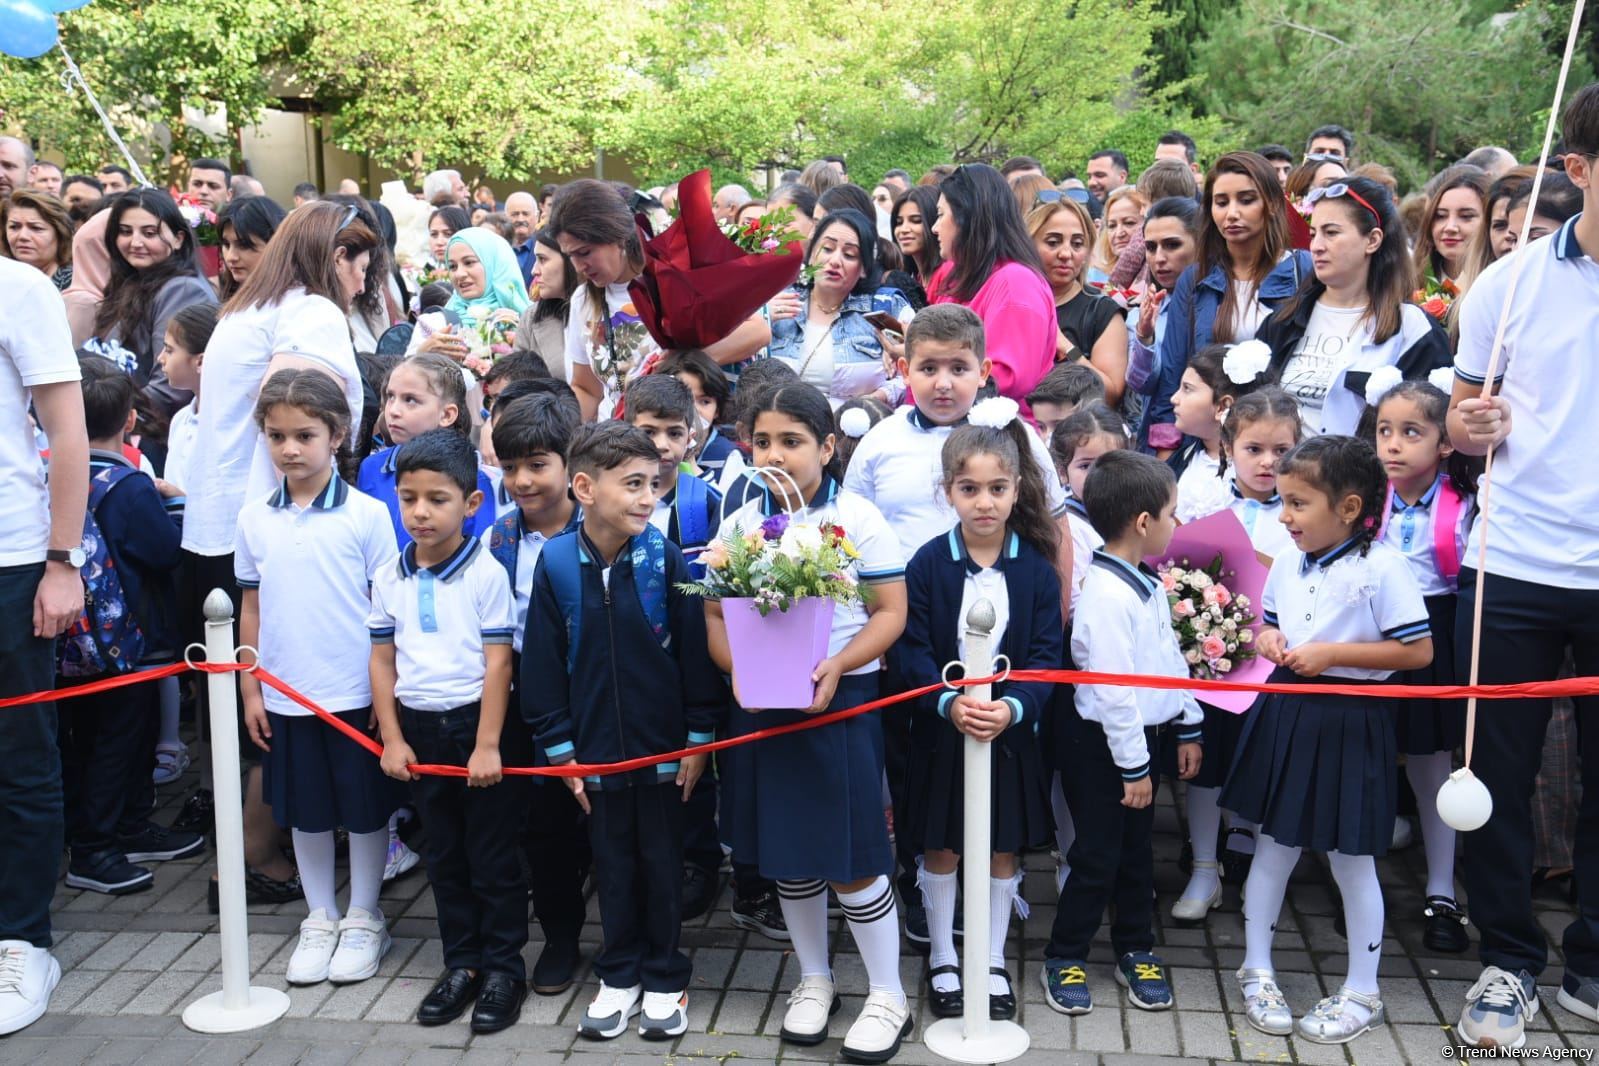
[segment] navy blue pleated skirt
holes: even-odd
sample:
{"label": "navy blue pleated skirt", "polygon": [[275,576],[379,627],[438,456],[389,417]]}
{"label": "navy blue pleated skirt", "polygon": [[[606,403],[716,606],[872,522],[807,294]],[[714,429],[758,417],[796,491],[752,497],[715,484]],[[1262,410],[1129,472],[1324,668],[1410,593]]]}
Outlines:
{"label": "navy blue pleated skirt", "polygon": [[[1397,701],[1396,728],[1398,751],[1407,754],[1429,754],[1442,751],[1452,751],[1463,744],[1465,729],[1465,700],[1402,699]],[[1432,663],[1427,667],[1394,675],[1393,680],[1396,684],[1449,685],[1461,683],[1455,664],[1455,645],[1456,595],[1449,594],[1426,598],[1434,655]]]}
{"label": "navy blue pleated skirt", "polygon": [[1200,705],[1204,715],[1202,726],[1203,757],[1200,770],[1188,783],[1193,787],[1220,788],[1225,782],[1242,734],[1247,713],[1233,713],[1200,700]]}
{"label": "navy blue pleated skirt", "polygon": [[[385,828],[393,812],[407,800],[407,785],[383,774],[378,758],[316,716],[268,714],[272,734],[269,751],[263,754],[263,794],[280,826],[307,832],[327,832],[341,827],[352,833],[369,833]],[[372,711],[365,709],[334,713],[337,718],[367,733]]]}
{"label": "navy blue pleated skirt", "polygon": [[[722,751],[721,827],[740,862],[753,862],[764,877],[780,880],[821,880],[848,882],[891,873],[893,864],[882,795],[884,752],[881,722],[875,713]],[[730,716],[729,735],[736,736],[812,718],[797,710],[765,710],[751,714],[735,706]],[[871,701],[879,696],[879,673],[843,676],[828,711],[843,709]]]}
{"label": "navy blue pleated skirt", "polygon": [[1391,842],[1396,811],[1394,719],[1398,700],[1333,695],[1320,690],[1322,685],[1352,682],[1342,678],[1303,678],[1280,666],[1270,677],[1270,682],[1303,685],[1303,693],[1261,695],[1246,716],[1219,805],[1257,824],[1280,844],[1322,852],[1382,856]]}

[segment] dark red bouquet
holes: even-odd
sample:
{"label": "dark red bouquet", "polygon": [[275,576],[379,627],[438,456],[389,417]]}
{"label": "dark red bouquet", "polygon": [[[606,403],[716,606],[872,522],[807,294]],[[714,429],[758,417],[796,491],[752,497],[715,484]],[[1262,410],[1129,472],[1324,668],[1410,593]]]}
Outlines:
{"label": "dark red bouquet", "polygon": [[701,169],[679,183],[680,216],[658,236],[650,237],[641,229],[645,261],[643,273],[629,284],[629,292],[642,324],[665,351],[704,348],[725,338],[774,296],[795,282],[803,263],[803,244],[798,238],[772,249],[750,253],[723,233],[711,211],[711,172]]}

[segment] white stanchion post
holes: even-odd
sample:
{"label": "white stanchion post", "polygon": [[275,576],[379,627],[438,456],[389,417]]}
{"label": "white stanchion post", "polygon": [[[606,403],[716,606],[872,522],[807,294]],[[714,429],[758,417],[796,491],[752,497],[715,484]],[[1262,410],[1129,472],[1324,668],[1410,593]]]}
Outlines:
{"label": "white stanchion post", "polygon": [[[962,958],[963,1016],[959,1019],[944,1019],[931,1024],[923,1034],[927,1047],[940,1056],[960,1063],[998,1063],[1017,1058],[1027,1051],[1030,1041],[1027,1032],[1014,1022],[989,1019],[991,811],[992,745],[964,737],[963,853],[964,923]],[[995,662],[990,649],[991,635],[997,620],[993,605],[985,597],[974,604],[966,618],[964,677],[984,677],[994,672]],[[982,701],[991,698],[990,685],[966,687],[965,692]]]}
{"label": "white stanchion post", "polygon": [[[215,821],[223,988],[190,1004],[181,1016],[186,1027],[201,1033],[226,1033],[244,1031],[267,1025],[284,1015],[291,1002],[281,990],[250,985],[240,767],[239,763],[236,678],[230,673],[207,674],[214,775]],[[206,660],[215,663],[235,662],[232,602],[224,591],[215,588],[204,602]]]}

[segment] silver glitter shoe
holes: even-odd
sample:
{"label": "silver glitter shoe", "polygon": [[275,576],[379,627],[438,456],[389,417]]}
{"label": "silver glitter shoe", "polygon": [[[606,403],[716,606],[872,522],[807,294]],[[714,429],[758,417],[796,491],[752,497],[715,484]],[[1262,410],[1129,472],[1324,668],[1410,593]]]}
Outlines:
{"label": "silver glitter shoe", "polygon": [[[1325,1044],[1345,1044],[1376,1027],[1386,1024],[1385,1010],[1380,998],[1353,991],[1346,986],[1340,988],[1339,992],[1320,1001],[1313,1010],[1298,1021],[1297,1027],[1299,1035],[1310,1041]],[[1345,1010],[1348,1003],[1358,1004],[1370,1010],[1370,1016],[1365,1022],[1359,1022]]]}
{"label": "silver glitter shoe", "polygon": [[1244,994],[1247,1019],[1254,1028],[1269,1035],[1288,1036],[1295,1030],[1292,1013],[1281,990],[1276,984],[1274,971],[1267,969],[1240,969],[1236,974],[1242,994],[1246,983],[1256,982],[1258,986],[1255,995]]}

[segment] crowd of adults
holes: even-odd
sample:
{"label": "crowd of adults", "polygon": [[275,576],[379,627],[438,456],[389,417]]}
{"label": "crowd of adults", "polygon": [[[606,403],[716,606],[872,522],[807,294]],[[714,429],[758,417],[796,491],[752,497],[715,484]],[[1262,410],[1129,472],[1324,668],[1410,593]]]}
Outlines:
{"label": "crowd of adults", "polygon": [[[840,407],[905,403],[904,326],[928,303],[960,302],[983,319],[994,390],[1023,406],[1054,367],[1076,362],[1092,370],[1145,449],[1163,453],[1181,446],[1170,401],[1190,357],[1208,344],[1260,338],[1272,349],[1273,373],[1302,406],[1309,432],[1351,433],[1365,406],[1361,382],[1382,366],[1416,379],[1455,360],[1463,296],[1528,233],[1546,260],[1581,264],[1579,280],[1526,281],[1517,296],[1510,348],[1519,368],[1544,333],[1564,337],[1562,379],[1523,385],[1493,409],[1527,434],[1552,407],[1597,400],[1594,257],[1599,251],[1592,172],[1599,155],[1598,86],[1532,195],[1535,171],[1500,147],[1483,147],[1408,192],[1339,125],[1315,129],[1299,152],[1274,143],[1201,161],[1193,140],[1177,130],[1158,138],[1152,166],[1133,174],[1127,145],[1095,152],[1075,174],[1053,174],[1032,157],[852,177],[842,157],[826,156],[768,185],[728,184],[715,191],[711,210],[729,228],[786,208],[813,271],[704,351],[733,381],[774,360]],[[75,350],[112,359],[144,394],[131,438],[159,476],[172,419],[194,396],[168,381],[161,354],[168,327],[187,307],[217,306],[184,491],[184,624],[195,633],[204,590],[232,587],[235,526],[242,504],[273,489],[276,475],[251,415],[262,381],[281,368],[319,367],[340,381],[366,452],[380,415],[377,392],[386,367],[405,352],[438,351],[480,376],[488,366],[474,337],[493,326],[576,390],[586,420],[609,415],[625,385],[664,355],[639,324],[627,286],[645,269],[638,218],[659,230],[677,209],[678,185],[641,189],[593,180],[498,192],[441,168],[422,183],[427,233],[410,256],[394,213],[350,180],[327,192],[301,183],[283,205],[220,159],[195,159],[178,194],[216,213],[214,255],[172,191],[139,185],[122,165],[64,167],[35,155],[27,140],[0,136],[0,479],[7,501],[0,525],[0,696],[50,689],[55,684],[53,640],[78,618],[87,458]],[[1485,964],[1537,974],[1545,954],[1529,893],[1574,882],[1584,901],[1567,943],[1599,943],[1598,789],[1580,789],[1599,748],[1574,745],[1573,706],[1559,704],[1546,743],[1536,715],[1511,729],[1508,712],[1486,714],[1487,749],[1517,754],[1495,779],[1496,819],[1467,843],[1467,882]],[[40,999],[63,831],[55,711],[43,703],[0,714],[0,1032],[21,1027]],[[1484,680],[1551,678],[1570,644],[1582,674],[1599,673],[1598,613],[1580,608],[1599,586],[1597,508],[1573,503],[1555,521],[1569,550],[1557,580],[1491,572],[1521,611],[1550,583],[1563,612],[1514,621],[1489,605]],[[1588,442],[1540,433],[1544,454],[1509,466],[1503,508],[1562,509]],[[291,878],[257,788],[248,792],[248,864],[264,883]],[[1328,225],[1315,208],[1343,199],[1361,205],[1354,224]],[[1481,388],[1462,372],[1456,405]],[[46,440],[51,454],[47,489],[38,453]],[[1593,700],[1577,700],[1576,721],[1593,716]],[[1547,719],[1549,701],[1526,701]]]}

